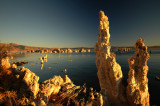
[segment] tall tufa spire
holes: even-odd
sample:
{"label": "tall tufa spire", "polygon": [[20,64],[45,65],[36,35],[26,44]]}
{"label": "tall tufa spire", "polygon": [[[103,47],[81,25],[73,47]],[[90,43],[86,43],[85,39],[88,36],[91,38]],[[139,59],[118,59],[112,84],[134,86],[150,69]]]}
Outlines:
{"label": "tall tufa spire", "polygon": [[110,43],[109,41],[110,37],[109,28],[109,24],[108,17],[103,13],[105,12],[101,11],[99,13],[100,24],[99,25],[99,33],[97,36],[98,40],[95,46],[96,60],[96,65],[98,70],[97,74],[98,76],[101,89],[102,95],[103,95],[104,103],[105,104],[117,105],[123,102],[125,102],[125,98],[123,97],[122,93],[124,93],[124,90],[122,84],[122,80],[123,74],[122,76],[121,66],[117,63],[115,58],[115,54],[110,52]]}

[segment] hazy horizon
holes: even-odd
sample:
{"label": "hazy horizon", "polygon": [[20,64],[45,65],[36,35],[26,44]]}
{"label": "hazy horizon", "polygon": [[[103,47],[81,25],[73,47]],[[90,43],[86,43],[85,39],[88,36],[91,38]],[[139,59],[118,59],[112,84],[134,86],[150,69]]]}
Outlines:
{"label": "hazy horizon", "polygon": [[42,0],[13,0],[15,1],[7,0],[0,0],[0,43],[14,43],[22,45],[39,47],[60,48],[88,47],[94,47],[97,40],[98,29],[99,23],[99,18],[98,14],[100,10],[104,11],[107,16],[108,16],[110,24],[110,29],[111,39],[110,37],[111,46],[133,46],[138,38],[144,38],[146,46],[159,46],[160,32],[159,28],[160,24],[160,1],[156,0],[152,1],[148,0],[132,0],[124,1],[117,0],[113,1],[109,0],[105,1],[101,0],[93,1],[85,0],[77,1],[79,0],[72,1],[74,0],[58,0],[60,1]]}

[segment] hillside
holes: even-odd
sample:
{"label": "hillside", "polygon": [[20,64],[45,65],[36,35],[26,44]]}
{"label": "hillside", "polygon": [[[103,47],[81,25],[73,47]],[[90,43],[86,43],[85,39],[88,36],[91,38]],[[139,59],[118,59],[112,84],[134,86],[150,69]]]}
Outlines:
{"label": "hillside", "polygon": [[49,49],[55,49],[53,48],[49,48],[41,47],[37,47],[22,45],[14,43],[10,43],[8,44],[4,43],[0,43],[0,48],[4,48],[8,50],[10,52],[24,52],[32,50],[36,50]]}

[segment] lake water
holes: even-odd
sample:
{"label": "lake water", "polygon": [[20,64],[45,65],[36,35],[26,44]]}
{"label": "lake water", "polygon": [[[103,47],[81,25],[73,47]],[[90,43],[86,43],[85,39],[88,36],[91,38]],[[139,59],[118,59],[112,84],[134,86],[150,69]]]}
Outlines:
{"label": "lake water", "polygon": [[[22,54],[18,55],[14,57],[14,59],[9,61],[20,61],[24,60],[29,62],[29,63],[22,66],[28,68],[39,76],[40,78],[39,82],[41,82],[48,79],[53,77],[55,75],[59,75],[63,76],[64,75],[68,75],[73,82],[77,85],[83,85],[85,82],[87,85],[87,87],[92,87],[98,91],[100,90],[99,83],[97,75],[97,70],[95,62],[96,60],[96,56],[94,52],[89,52],[91,53],[61,53],[59,54],[49,53],[40,54],[42,53]],[[150,101],[153,106],[153,104],[160,105],[159,99],[160,93],[160,81],[155,80],[156,75],[160,76],[160,67],[159,69],[160,64],[159,59],[160,61],[160,50],[152,50],[152,54],[150,54],[150,58],[148,61],[149,70],[148,73],[148,78],[149,82],[148,82],[150,97]],[[133,56],[134,52],[135,51],[131,51],[129,52],[124,54],[120,54],[117,52],[115,52],[117,61],[121,66],[123,73],[124,78],[123,79],[123,83],[126,87],[127,85],[127,80],[129,68],[128,63],[128,58]],[[39,57],[45,56],[47,54],[48,56],[47,62],[44,62],[43,68],[41,71],[41,66],[40,62]],[[67,74],[61,71],[65,69],[67,69]]]}

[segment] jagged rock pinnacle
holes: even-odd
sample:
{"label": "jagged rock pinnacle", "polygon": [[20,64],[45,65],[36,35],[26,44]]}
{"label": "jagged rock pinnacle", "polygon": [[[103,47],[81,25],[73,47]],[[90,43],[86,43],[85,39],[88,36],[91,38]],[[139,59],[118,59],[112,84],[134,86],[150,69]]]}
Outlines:
{"label": "jagged rock pinnacle", "polygon": [[125,100],[122,94],[123,92],[122,79],[123,75],[122,74],[121,67],[116,61],[114,53],[110,53],[110,44],[109,40],[110,38],[109,27],[109,23],[107,15],[106,17],[103,11],[100,11],[99,14],[100,23],[99,26],[99,33],[97,36],[98,40],[95,46],[96,60],[96,65],[98,70],[97,74],[98,76],[101,89],[102,95],[103,95],[104,105],[107,104],[116,105],[120,103],[125,101]]}
{"label": "jagged rock pinnacle", "polygon": [[127,92],[127,98],[131,106],[132,105],[136,105],[149,106],[149,99],[148,84],[148,80],[147,76],[148,70],[147,62],[149,58],[149,53],[147,51],[147,46],[145,46],[144,41],[143,39],[138,39],[135,45],[134,44],[134,49],[135,47],[136,51],[133,57],[132,57],[128,59],[129,65],[130,71],[129,69],[128,78],[128,84],[126,94]]}

